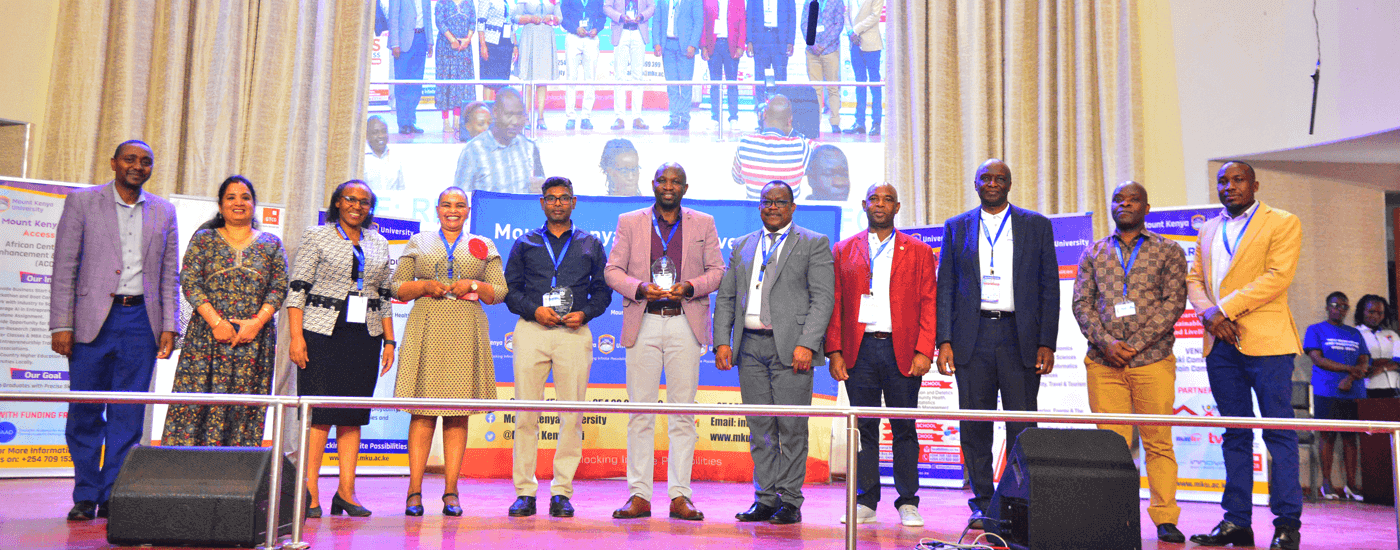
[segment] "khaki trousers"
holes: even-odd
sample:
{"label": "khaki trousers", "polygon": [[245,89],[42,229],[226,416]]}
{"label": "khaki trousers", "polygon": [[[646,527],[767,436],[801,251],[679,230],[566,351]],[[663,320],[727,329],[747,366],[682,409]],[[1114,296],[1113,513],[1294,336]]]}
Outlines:
{"label": "khaki trousers", "polygon": [[[699,360],[702,349],[684,315],[668,316],[644,314],[636,343],[626,351],[626,382],[629,401],[633,403],[655,403],[659,400],[660,379],[664,370],[667,386],[667,403],[694,403],[698,389]],[[627,471],[630,494],[652,501],[655,460],[655,414],[634,414],[628,416]],[[668,500],[683,496],[689,498],[692,494],[690,484],[697,433],[693,415],[668,415],[669,450],[668,459]]]}
{"label": "khaki trousers", "polygon": [[[584,401],[592,359],[591,332],[587,324],[575,330],[562,327],[546,328],[537,323],[519,319],[514,332],[514,372],[515,398],[522,400],[542,400],[547,377],[553,371],[556,399],[564,401]],[[535,496],[538,485],[535,475],[538,455],[539,412],[521,411],[516,416],[513,449],[513,478],[518,496]],[[582,443],[581,412],[561,412],[558,438],[553,464],[551,495],[573,496],[572,481],[581,458]]]}
{"label": "khaki trousers", "polygon": [[[808,75],[811,80],[832,81],[838,81],[841,63],[839,49],[831,53],[819,56],[808,52],[806,54]],[[824,87],[826,95],[825,104],[829,110],[828,120],[831,125],[840,126],[840,108],[841,104],[839,86],[815,86],[816,94],[821,97]]]}
{"label": "khaki trousers", "polygon": [[[1146,365],[1128,368],[1115,368],[1085,359],[1088,397],[1091,410],[1096,413],[1172,415],[1175,396],[1176,358],[1170,355],[1163,360]],[[1181,512],[1176,500],[1178,466],[1174,454],[1171,426],[1139,426],[1145,459],[1150,495],[1148,513],[1154,524],[1177,523]],[[1111,430],[1123,436],[1131,448],[1132,442],[1132,425],[1098,425],[1100,429]]]}

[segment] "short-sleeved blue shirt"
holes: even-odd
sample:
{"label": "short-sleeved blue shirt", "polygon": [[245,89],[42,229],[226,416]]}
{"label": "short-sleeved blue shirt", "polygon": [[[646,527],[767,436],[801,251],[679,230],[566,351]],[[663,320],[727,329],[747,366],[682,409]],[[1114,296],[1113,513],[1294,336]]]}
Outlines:
{"label": "short-sleeved blue shirt", "polygon": [[[1360,355],[1369,355],[1368,349],[1362,336],[1356,328],[1344,325],[1338,326],[1325,321],[1308,327],[1305,333],[1303,344],[1304,351],[1321,350],[1323,357],[1343,365],[1356,365]],[[1358,380],[1353,383],[1351,391],[1342,393],[1336,386],[1348,375],[1344,373],[1331,371],[1314,365],[1312,373],[1313,394],[1324,397],[1351,398],[1366,398],[1365,379]]]}

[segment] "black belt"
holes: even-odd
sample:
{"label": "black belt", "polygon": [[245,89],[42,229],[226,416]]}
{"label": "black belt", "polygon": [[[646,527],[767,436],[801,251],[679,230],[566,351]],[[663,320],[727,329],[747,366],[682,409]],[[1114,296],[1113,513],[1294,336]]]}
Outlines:
{"label": "black belt", "polygon": [[647,313],[657,315],[670,317],[675,316],[682,315],[683,311],[680,306],[662,307],[649,307],[647,309]]}
{"label": "black belt", "polygon": [[892,334],[889,332],[881,332],[869,331],[864,333],[865,336],[877,339],[887,340],[892,338]]}
{"label": "black belt", "polygon": [[980,310],[981,317],[993,319],[1001,319],[1014,317],[1015,313],[1014,312],[998,311]]}
{"label": "black belt", "polygon": [[745,334],[773,337],[773,329],[751,329],[745,328],[744,331]]}
{"label": "black belt", "polygon": [[144,295],[119,295],[113,294],[113,304],[119,306],[128,306],[126,307],[141,305],[144,303]]}

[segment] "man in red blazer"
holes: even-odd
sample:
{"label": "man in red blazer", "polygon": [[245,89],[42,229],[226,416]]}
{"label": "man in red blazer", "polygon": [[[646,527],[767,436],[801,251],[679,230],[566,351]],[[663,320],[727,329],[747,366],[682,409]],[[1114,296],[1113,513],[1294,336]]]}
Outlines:
{"label": "man in red blazer", "polygon": [[[851,406],[878,407],[882,402],[889,407],[917,408],[923,375],[929,372],[937,345],[936,336],[937,258],[928,244],[894,229],[893,221],[900,208],[896,189],[890,184],[875,184],[868,189],[862,203],[870,228],[842,241],[834,247],[836,301],[827,332],[826,343],[831,375],[836,380],[845,382]],[[922,526],[924,522],[917,509],[919,447],[914,419],[892,419],[894,480],[899,497],[894,503],[905,526]],[[874,523],[880,495],[878,462],[880,418],[861,418],[858,423],[861,437],[857,474],[857,523]]]}

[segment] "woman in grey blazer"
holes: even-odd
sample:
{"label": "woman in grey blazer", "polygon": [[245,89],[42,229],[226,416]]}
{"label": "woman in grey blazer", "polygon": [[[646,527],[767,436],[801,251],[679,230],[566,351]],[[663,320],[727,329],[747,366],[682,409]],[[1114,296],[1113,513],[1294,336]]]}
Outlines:
{"label": "woman in grey blazer", "polygon": [[[390,301],[388,242],[373,225],[374,194],[362,180],[350,180],[335,188],[326,213],[326,225],[312,226],[304,233],[294,261],[287,303],[291,336],[290,355],[298,370],[298,395],[371,397],[377,380],[376,365],[382,365],[377,376],[385,375],[392,364],[395,346]],[[318,476],[331,425],[336,426],[339,458],[339,485],[332,502],[331,514],[336,515],[343,511],[360,518],[372,512],[359,505],[354,488],[356,466],[360,444],[360,427],[369,423],[369,409],[315,409],[312,414],[306,476],[310,497],[306,517],[320,517]]]}

